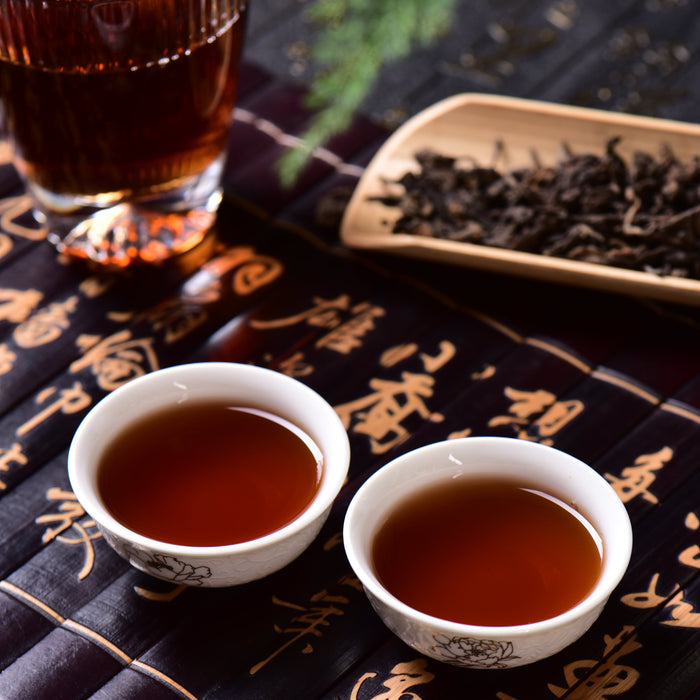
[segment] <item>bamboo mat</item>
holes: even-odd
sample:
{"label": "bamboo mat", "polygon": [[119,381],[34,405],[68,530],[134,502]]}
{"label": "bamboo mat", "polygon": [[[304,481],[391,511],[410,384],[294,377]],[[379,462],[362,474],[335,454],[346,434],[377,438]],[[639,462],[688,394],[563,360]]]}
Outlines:
{"label": "bamboo mat", "polygon": [[[142,698],[150,700],[198,699],[449,700],[453,698],[685,698],[700,683],[700,329],[692,310],[648,304],[640,300],[348,250],[337,241],[338,211],[387,133],[362,116],[316,158],[294,190],[279,187],[273,168],[285,145],[307,122],[302,89],[245,64],[220,222],[206,257],[183,261],[182,269],[113,278],[58,259],[30,217],[26,198],[7,160],[0,168],[0,621],[0,697],[36,700]],[[340,535],[344,512],[353,493],[375,469],[410,448],[457,435],[503,435],[552,444],[590,463],[614,485],[633,519],[635,543],[631,566],[598,622],[580,641],[544,662],[508,671],[457,669],[425,659],[388,633],[371,609],[344,556]],[[345,422],[353,446],[350,475],[320,536],[300,559],[268,579],[231,589],[206,590],[155,580],[133,569],[111,551],[71,493],[66,474],[66,452],[76,425],[97,400],[129,379],[161,367],[196,360],[251,362],[296,376],[329,400]]]}

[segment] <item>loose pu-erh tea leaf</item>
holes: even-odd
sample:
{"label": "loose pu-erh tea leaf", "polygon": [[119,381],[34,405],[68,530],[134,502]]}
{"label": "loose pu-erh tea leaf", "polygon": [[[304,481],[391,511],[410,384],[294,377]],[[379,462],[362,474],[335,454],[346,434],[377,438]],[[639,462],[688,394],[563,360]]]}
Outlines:
{"label": "loose pu-erh tea leaf", "polygon": [[404,189],[402,194],[378,198],[383,204],[400,209],[401,215],[393,226],[393,232],[435,237],[608,265],[666,276],[700,278],[700,155],[682,163],[668,147],[662,147],[657,158],[643,151],[636,151],[628,164],[616,150],[620,137],[609,139],[602,157],[591,153],[575,154],[565,147],[560,161],[554,166],[541,165],[534,157],[532,167],[505,172],[427,150],[414,154],[421,169],[403,175],[397,182]]}

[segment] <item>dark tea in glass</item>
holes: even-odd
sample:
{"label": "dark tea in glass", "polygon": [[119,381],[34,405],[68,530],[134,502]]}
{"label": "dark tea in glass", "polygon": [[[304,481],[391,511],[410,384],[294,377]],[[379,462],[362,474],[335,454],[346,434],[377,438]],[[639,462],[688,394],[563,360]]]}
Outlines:
{"label": "dark tea in glass", "polygon": [[245,1],[233,0],[30,0],[24,3],[0,0],[0,97],[5,130],[14,150],[15,162],[37,204],[38,217],[45,221],[49,236],[61,250],[115,266],[162,260],[192,247],[211,226],[220,198],[220,182],[235,101],[239,59],[244,33]]}

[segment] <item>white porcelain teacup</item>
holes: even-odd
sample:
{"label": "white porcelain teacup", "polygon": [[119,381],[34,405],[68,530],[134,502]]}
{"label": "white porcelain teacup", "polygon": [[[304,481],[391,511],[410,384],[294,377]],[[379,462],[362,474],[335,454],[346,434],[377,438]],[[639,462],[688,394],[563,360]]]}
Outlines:
{"label": "white porcelain teacup", "polygon": [[[496,437],[468,437],[430,444],[404,454],[378,470],[357,491],[347,511],[344,527],[344,543],[349,562],[361,582],[372,605],[385,624],[403,641],[426,656],[461,667],[494,669],[514,667],[534,662],[554,654],[579,639],[597,618],[628,567],[632,544],[632,529],[625,507],[605,479],[583,462],[559,450],[530,441]],[[583,599],[572,607],[552,617],[528,623],[503,626],[464,624],[434,617],[411,607],[394,596],[380,581],[373,558],[373,549],[377,532],[382,528],[397,505],[441,482],[473,478],[494,477],[523,480],[531,487],[559,499],[579,512],[598,533],[602,563],[597,581]],[[436,536],[449,537],[436,523]],[[412,575],[407,561],[405,576]]]}
{"label": "white porcelain teacup", "polygon": [[[303,552],[317,536],[346,477],[349,464],[349,440],[341,421],[331,406],[317,393],[301,382],[278,372],[250,365],[221,362],[204,362],[176,366],[156,371],[133,380],[113,391],[93,407],[77,429],[69,449],[68,466],[71,485],[78,500],[99,527],[106,541],[134,566],[156,577],[183,584],[213,587],[231,586],[261,578],[284,567]],[[158,541],[129,529],[108,510],[98,488],[98,469],[104,449],[130,425],[160,410],[186,402],[200,400],[223,400],[235,406],[253,407],[289,421],[312,439],[322,456],[320,480],[310,504],[293,520],[277,530],[248,541],[216,546],[186,546]]]}

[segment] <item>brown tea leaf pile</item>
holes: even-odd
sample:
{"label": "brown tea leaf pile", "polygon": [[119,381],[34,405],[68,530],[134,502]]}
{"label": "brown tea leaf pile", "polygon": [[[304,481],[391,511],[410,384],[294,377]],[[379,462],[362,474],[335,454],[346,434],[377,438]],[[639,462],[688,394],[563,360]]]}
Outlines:
{"label": "brown tea leaf pile", "polygon": [[534,162],[532,167],[502,173],[491,167],[464,166],[463,161],[430,151],[424,151],[414,155],[421,169],[416,173],[406,173],[398,182],[403,188],[403,194],[379,199],[387,205],[400,208],[401,216],[392,231],[486,245],[643,271],[666,276],[700,278],[700,156],[683,164],[668,147],[662,147],[658,158],[638,150],[628,164],[616,151],[620,137],[608,141],[603,155],[573,154],[564,148],[564,157],[554,166],[544,166]]}

